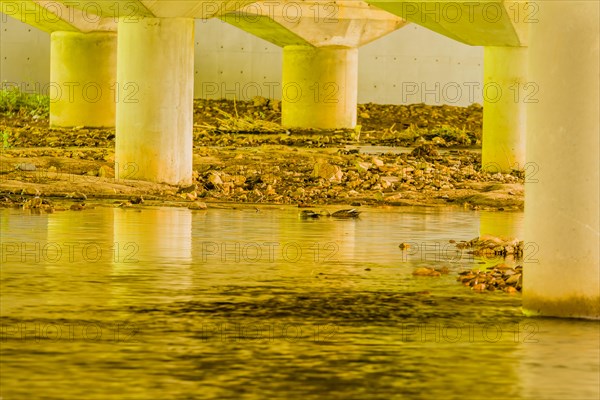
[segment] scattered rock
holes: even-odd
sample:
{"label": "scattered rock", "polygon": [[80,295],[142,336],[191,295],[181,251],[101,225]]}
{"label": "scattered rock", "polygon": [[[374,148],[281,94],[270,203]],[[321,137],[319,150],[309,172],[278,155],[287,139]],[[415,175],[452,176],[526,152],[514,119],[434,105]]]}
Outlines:
{"label": "scattered rock", "polygon": [[223,185],[223,182],[219,173],[214,171],[213,171],[209,173],[207,177],[207,181],[214,187],[219,187]]}
{"label": "scattered rock", "polygon": [[479,283],[472,286],[472,290],[476,291],[481,292],[485,291],[486,287],[486,284],[484,283]]}
{"label": "scattered rock", "polygon": [[206,203],[199,201],[195,201],[188,206],[188,209],[195,210],[206,210],[207,208],[207,207]]}
{"label": "scattered rock", "polygon": [[21,190],[21,195],[27,195],[40,196],[40,191],[36,188],[29,187]]}
{"label": "scattered rock", "polygon": [[457,280],[466,286],[471,286],[473,290],[480,291],[487,289],[488,291],[503,290],[510,293],[521,291],[522,287],[522,266],[518,266],[511,268],[502,263],[489,268],[485,271],[475,270],[459,272]]}
{"label": "scattered rock", "polygon": [[373,157],[372,160],[373,165],[374,165],[379,168],[380,167],[384,166],[384,162],[378,158],[377,157]]}
{"label": "scattered rock", "polygon": [[186,192],[185,197],[187,200],[194,201],[196,200],[198,196],[196,192],[194,191],[195,192],[187,193]]}
{"label": "scattered rock", "polygon": [[433,144],[423,143],[412,150],[411,155],[418,157],[436,157],[439,155]]}
{"label": "scattered rock", "polygon": [[265,106],[269,103],[269,99],[259,96],[255,96],[252,100],[253,102],[253,106],[256,107],[261,107]]}
{"label": "scattered rock", "polygon": [[435,271],[439,272],[441,274],[449,274],[450,271],[448,267],[444,266],[443,267],[435,268]]}
{"label": "scattered rock", "polygon": [[326,162],[320,162],[315,164],[313,169],[312,176],[317,178],[321,178],[330,181],[335,181],[340,182],[343,176],[343,173],[340,167]]}
{"label": "scattered rock", "polygon": [[274,190],[272,185],[269,184],[265,190],[265,194],[269,196],[276,195],[276,191]]}
{"label": "scattered rock", "polygon": [[35,197],[29,200],[28,200],[23,203],[23,209],[37,209],[42,208],[43,204],[43,203],[42,199],[38,197]]}
{"label": "scattered rock", "polygon": [[436,136],[431,140],[432,144],[436,145],[437,146],[445,147],[446,146],[446,142],[442,137]]}
{"label": "scattered rock", "polygon": [[512,286],[516,286],[516,285],[519,281],[521,277],[521,274],[515,274],[513,275],[512,275],[507,279],[505,281],[506,284]]}
{"label": "scattered rock", "polygon": [[133,196],[135,197],[132,197],[128,200],[132,203],[130,204],[142,204],[144,203],[144,199],[143,196]]}
{"label": "scattered rock", "polygon": [[391,204],[401,202],[403,199],[403,195],[400,193],[396,193],[389,196],[385,197],[385,202]]}
{"label": "scattered rock", "polygon": [[34,164],[28,163],[20,163],[16,165],[16,167],[17,169],[23,171],[36,171],[36,167]]}
{"label": "scattered rock", "polygon": [[66,198],[71,198],[75,200],[87,200],[87,196],[85,194],[78,192],[73,192],[66,195]]}
{"label": "scattered rock", "polygon": [[437,277],[441,276],[441,272],[436,271],[432,268],[421,267],[416,269],[415,269],[412,274],[412,275],[417,276],[424,276]]}
{"label": "scattered rock", "polygon": [[372,166],[372,164],[367,162],[357,162],[356,165],[357,170],[362,173],[367,172]]}
{"label": "scattered rock", "polygon": [[270,106],[272,111],[279,112],[280,112],[281,108],[280,106],[281,104],[281,100],[271,99],[269,103]]}
{"label": "scattered rock", "polygon": [[469,248],[471,254],[479,256],[513,256],[517,259],[520,259],[523,255],[524,242],[517,239],[504,239],[488,235],[483,235],[466,242],[461,242],[455,245],[459,249]]}
{"label": "scattered rock", "polygon": [[192,185],[184,187],[180,187],[177,191],[177,194],[186,193],[191,193],[197,191],[198,188],[196,184],[192,184]]}

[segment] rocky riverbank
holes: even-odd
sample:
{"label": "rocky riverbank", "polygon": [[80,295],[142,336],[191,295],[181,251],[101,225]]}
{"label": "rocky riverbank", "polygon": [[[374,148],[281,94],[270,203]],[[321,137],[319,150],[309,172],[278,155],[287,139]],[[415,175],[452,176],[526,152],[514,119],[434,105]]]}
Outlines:
{"label": "rocky riverbank", "polygon": [[460,272],[457,281],[477,292],[492,291],[501,290],[508,293],[514,293],[522,291],[522,284],[523,266],[516,263],[523,259],[524,246],[524,242],[517,239],[504,239],[497,237],[488,235],[484,235],[468,241],[462,241],[455,244],[457,249],[465,250],[469,253],[482,258],[503,257],[505,261],[489,267],[484,271],[475,269],[467,271]]}
{"label": "rocky riverbank", "polygon": [[[478,269],[465,270],[458,272],[457,281],[474,291],[480,293],[500,290],[509,293],[516,293],[522,290],[523,265],[516,265],[523,259],[524,242],[517,239],[505,239],[488,235],[484,235],[468,241],[449,241],[456,246],[457,251],[464,251],[482,259],[503,258],[503,262],[488,267],[484,270]],[[440,267],[418,267],[411,274],[416,277],[438,277],[451,273],[450,269],[445,266]],[[411,248],[409,243],[400,243],[399,247],[403,252]]]}
{"label": "rocky riverbank", "polygon": [[461,272],[457,280],[465,286],[470,286],[472,290],[479,292],[501,290],[510,293],[520,292],[522,288],[522,279],[523,267],[519,265],[513,268],[504,263],[500,263],[492,267],[485,271],[475,270]]}
{"label": "rocky riverbank", "polygon": [[115,179],[114,146],[115,130],[86,128],[60,129],[48,128],[48,120],[20,112],[3,115],[0,126],[4,141],[0,161],[0,205],[20,208],[35,195],[53,204],[66,203],[66,208],[83,198],[127,201],[142,196],[149,205],[161,204],[196,207],[200,201],[207,204],[222,202],[265,204],[297,204],[306,206],[327,204],[382,205],[424,205],[428,206],[455,205],[474,209],[513,210],[523,209],[523,176],[521,171],[494,174],[482,171],[480,151],[481,107],[435,107],[423,105],[398,106],[369,104],[358,106],[360,127],[354,130],[326,131],[289,131],[279,125],[280,111],[277,101],[258,98],[252,102],[212,101],[195,101],[193,184],[185,188],[136,180],[135,165]]}

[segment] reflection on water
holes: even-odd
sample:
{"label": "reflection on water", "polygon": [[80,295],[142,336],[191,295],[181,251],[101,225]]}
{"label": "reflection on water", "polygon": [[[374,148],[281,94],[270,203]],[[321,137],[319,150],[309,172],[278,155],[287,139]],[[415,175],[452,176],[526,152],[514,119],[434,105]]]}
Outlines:
{"label": "reflection on water", "polygon": [[[5,399],[53,398],[68,399],[232,398],[239,399],[288,398],[390,399],[394,398],[457,399],[506,399],[598,398],[598,324],[594,322],[522,318],[519,297],[498,293],[476,294],[455,283],[455,272],[465,268],[483,267],[498,260],[478,260],[456,250],[447,240],[468,240],[482,233],[521,237],[522,213],[488,213],[404,208],[366,209],[359,220],[301,220],[293,207],[194,212],[186,209],[161,208],[140,210],[100,208],[86,212],[66,212],[47,215],[25,215],[14,210],[0,210],[2,242],[1,290],[2,351],[1,396]],[[416,278],[410,274],[416,266],[448,266],[452,272],[437,278]],[[404,252],[397,247],[402,241],[412,245]]]}

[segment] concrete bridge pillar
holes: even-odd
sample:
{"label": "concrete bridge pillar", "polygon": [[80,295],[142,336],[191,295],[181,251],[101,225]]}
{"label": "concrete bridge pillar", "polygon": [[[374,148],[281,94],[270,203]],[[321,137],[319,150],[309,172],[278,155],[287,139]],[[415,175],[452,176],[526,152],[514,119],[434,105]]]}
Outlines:
{"label": "concrete bridge pillar", "polygon": [[284,46],[283,55],[282,90],[282,125],[291,128],[306,128],[327,129],[352,128],[356,126],[358,75],[358,52],[357,48],[335,47],[318,47],[299,45]]}
{"label": "concrete bridge pillar", "polygon": [[531,24],[529,48],[529,79],[539,85],[539,102],[528,104],[527,138],[527,161],[536,167],[526,178],[525,191],[525,240],[528,245],[524,270],[523,310],[528,315],[600,319],[599,205],[600,181],[599,163],[600,157],[600,122],[598,117],[600,85],[600,20],[599,3],[591,1],[536,1],[539,22]]}
{"label": "concrete bridge pillar", "polygon": [[506,47],[486,46],[484,50],[484,89],[483,93],[484,101],[482,155],[482,166],[484,170],[491,172],[510,172],[512,168],[521,170],[525,168],[525,146],[526,108],[527,102],[536,101],[538,85],[534,82],[527,82],[527,47]]}
{"label": "concrete bridge pillar", "polygon": [[124,92],[117,104],[116,126],[115,171],[130,178],[172,184],[191,184],[192,179],[194,46],[194,20],[190,18],[141,18],[136,21],[120,20],[118,26],[118,58],[117,79]]}
{"label": "concrete bridge pillar", "polygon": [[115,127],[115,95],[117,91],[116,80],[117,36],[115,32],[94,32],[88,33],[57,31],[51,34],[51,53],[49,94],[51,99],[50,108],[50,125],[60,127],[86,126],[93,127]]}

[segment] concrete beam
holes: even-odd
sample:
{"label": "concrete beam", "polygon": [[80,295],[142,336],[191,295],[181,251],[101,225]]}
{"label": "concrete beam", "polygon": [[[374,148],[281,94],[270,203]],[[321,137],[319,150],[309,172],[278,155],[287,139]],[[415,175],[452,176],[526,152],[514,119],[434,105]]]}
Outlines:
{"label": "concrete beam", "polygon": [[295,32],[285,28],[275,20],[267,16],[258,14],[253,15],[243,12],[238,12],[234,13],[229,13],[220,17],[220,19],[242,30],[278,46],[281,47],[297,45],[311,46],[312,44],[304,38]]}
{"label": "concrete beam", "polygon": [[156,16],[165,17],[179,17],[202,18],[210,18],[234,11],[245,5],[254,2],[251,0],[197,0],[192,1],[188,0],[141,0],[145,7]]}
{"label": "concrete beam", "polygon": [[527,27],[535,22],[538,8],[534,2],[497,0],[475,1],[442,1],[420,0],[365,0],[369,3],[409,21],[423,26],[445,36],[469,45],[492,46],[519,46],[526,45],[527,37]]}
{"label": "concrete beam", "polygon": [[[0,0],[0,11],[12,18],[16,19],[49,33],[56,32],[84,32],[107,31],[116,31],[116,18],[106,18],[96,15],[89,9],[81,9],[73,7],[57,1],[51,1],[45,0],[39,1],[23,0],[25,1]],[[75,4],[78,2],[67,2],[67,4]]]}
{"label": "concrete beam", "polygon": [[88,15],[96,15],[114,20],[123,19],[130,23],[136,22],[139,18],[158,17],[165,18],[175,18],[179,17],[192,18],[210,18],[234,11],[247,4],[252,3],[252,0],[113,0],[107,1],[85,0],[72,1],[66,0],[58,0],[58,1],[83,11]]}
{"label": "concrete beam", "polygon": [[293,45],[311,45],[317,47],[335,46],[353,48],[359,47],[375,40],[405,25],[406,21],[361,1],[345,1],[314,0],[298,2],[283,2],[261,1],[254,3],[242,8],[238,11],[226,14],[221,17],[225,21],[256,36],[282,47]]}

